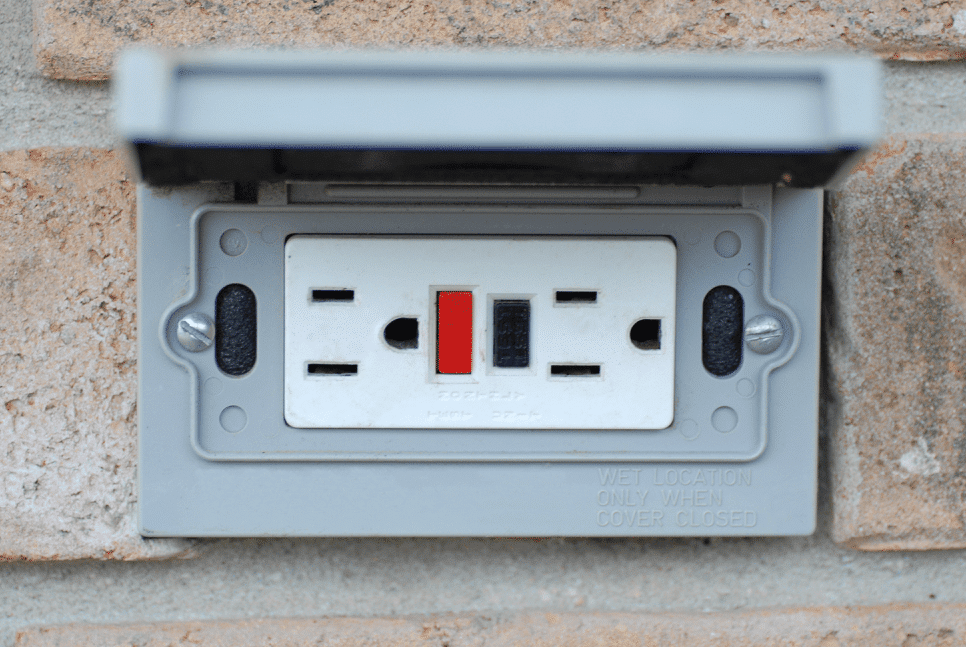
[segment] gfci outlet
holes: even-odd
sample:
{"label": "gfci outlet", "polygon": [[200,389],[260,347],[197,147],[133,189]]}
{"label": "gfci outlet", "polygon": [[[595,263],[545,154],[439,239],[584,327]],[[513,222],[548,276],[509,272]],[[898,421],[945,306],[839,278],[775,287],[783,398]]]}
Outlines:
{"label": "gfci outlet", "polygon": [[116,76],[118,125],[139,168],[139,504],[141,533],[147,536],[607,536],[799,535],[815,530],[817,484],[822,188],[876,141],[878,114],[878,62],[843,58],[577,56],[543,55],[177,52],[136,51],[122,56]]}
{"label": "gfci outlet", "polygon": [[292,236],[285,245],[285,421],[298,428],[397,428],[666,429],[674,415],[675,245],[669,238],[606,238],[532,237],[452,238]]}

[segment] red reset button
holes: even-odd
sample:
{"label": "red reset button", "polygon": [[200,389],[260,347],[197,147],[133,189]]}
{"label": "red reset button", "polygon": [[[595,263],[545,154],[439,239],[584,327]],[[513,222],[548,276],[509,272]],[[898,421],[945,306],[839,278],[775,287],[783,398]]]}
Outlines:
{"label": "red reset button", "polygon": [[472,320],[472,293],[467,291],[439,291],[437,295],[437,328],[436,365],[438,374],[470,374],[472,367],[472,345],[473,341]]}

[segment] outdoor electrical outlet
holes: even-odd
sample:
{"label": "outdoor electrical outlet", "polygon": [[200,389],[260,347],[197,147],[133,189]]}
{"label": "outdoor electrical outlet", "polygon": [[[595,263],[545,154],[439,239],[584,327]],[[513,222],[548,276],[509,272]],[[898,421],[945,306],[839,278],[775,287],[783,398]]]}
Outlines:
{"label": "outdoor electrical outlet", "polygon": [[876,141],[878,62],[843,58],[697,57],[451,53],[263,53],[138,51],[122,56],[115,79],[118,125],[138,165],[139,523],[144,536],[608,536],[799,535],[814,532],[816,514],[823,186]]}
{"label": "outdoor electrical outlet", "polygon": [[285,246],[285,421],[298,428],[397,428],[664,429],[673,419],[676,251],[669,238],[576,239],[560,237],[523,238],[291,237]]}

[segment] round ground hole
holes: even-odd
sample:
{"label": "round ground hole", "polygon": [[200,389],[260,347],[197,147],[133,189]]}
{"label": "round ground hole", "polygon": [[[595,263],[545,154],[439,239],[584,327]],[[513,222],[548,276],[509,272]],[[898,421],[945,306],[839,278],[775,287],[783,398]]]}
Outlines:
{"label": "round ground hole", "polygon": [[406,350],[418,348],[418,322],[416,318],[405,317],[401,317],[393,320],[385,327],[384,332],[385,341],[393,348]]}
{"label": "round ground hole", "polygon": [[630,330],[630,340],[635,347],[642,350],[659,350],[661,347],[661,319],[641,319],[634,323]]}

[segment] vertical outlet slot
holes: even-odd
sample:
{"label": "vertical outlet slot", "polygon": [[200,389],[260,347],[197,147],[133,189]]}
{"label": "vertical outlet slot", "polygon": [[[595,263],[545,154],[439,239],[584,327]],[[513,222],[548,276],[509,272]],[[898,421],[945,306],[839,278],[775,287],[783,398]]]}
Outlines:
{"label": "vertical outlet slot", "polygon": [[307,366],[307,374],[312,375],[338,375],[342,376],[351,375],[356,375],[358,372],[358,365],[345,363],[309,363]]}
{"label": "vertical outlet slot", "polygon": [[472,370],[472,356],[473,334],[472,326],[473,312],[473,302],[472,293],[467,291],[438,291],[437,296],[437,330],[436,365],[438,374],[469,374]]}
{"label": "vertical outlet slot", "polygon": [[733,374],[740,367],[742,356],[743,299],[738,291],[729,286],[717,286],[706,294],[703,304],[702,337],[702,361],[706,370],[713,375],[721,377]]}
{"label": "vertical outlet slot", "polygon": [[352,302],[354,299],[354,290],[348,289],[313,289],[311,292],[311,302]]}
{"label": "vertical outlet slot", "polygon": [[598,294],[597,291],[555,290],[555,299],[556,303],[562,303],[578,305],[579,304],[589,304],[596,303]]}
{"label": "vertical outlet slot", "polygon": [[602,366],[585,364],[581,365],[575,364],[551,364],[550,371],[551,376],[568,378],[571,377],[595,377],[600,376]]}
{"label": "vertical outlet slot", "polygon": [[495,300],[493,304],[493,363],[496,368],[525,368],[529,366],[530,360],[530,300]]}
{"label": "vertical outlet slot", "polygon": [[216,364],[221,371],[232,376],[240,376],[246,374],[254,367],[257,353],[256,300],[253,291],[243,284],[231,284],[221,289],[216,297],[215,310],[215,324],[216,328],[215,351]]}

